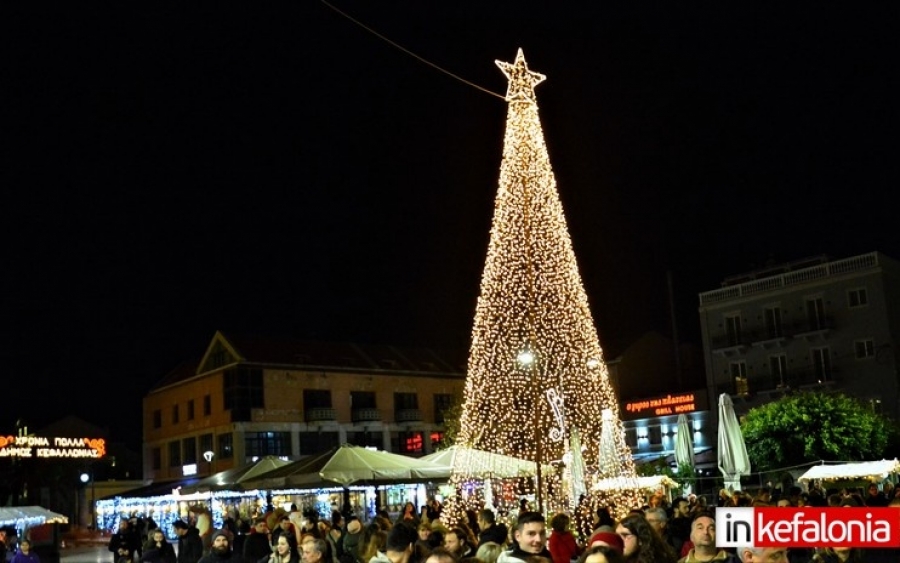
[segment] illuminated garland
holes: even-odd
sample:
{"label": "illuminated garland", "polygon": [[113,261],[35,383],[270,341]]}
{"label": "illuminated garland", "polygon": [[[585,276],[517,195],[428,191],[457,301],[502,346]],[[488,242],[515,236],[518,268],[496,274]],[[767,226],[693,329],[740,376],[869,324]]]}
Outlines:
{"label": "illuminated garland", "polygon": [[[619,514],[640,504],[640,495],[631,484],[636,475],[630,451],[625,443],[617,405],[572,246],[542,130],[534,89],[546,76],[529,70],[520,48],[514,63],[496,62],[509,80],[507,94],[508,110],[499,183],[489,244],[474,321],[457,445],[492,452],[553,465],[553,469],[543,473],[542,495],[544,511],[570,510],[578,500],[570,498],[577,491],[588,490],[587,502],[615,506]],[[450,481],[457,493],[448,500],[448,521],[463,509],[479,509],[485,495],[476,484],[484,479],[457,456]],[[524,492],[533,492],[532,475],[492,475],[488,496],[501,513],[514,513]],[[597,474],[603,410],[610,415],[615,464],[598,469],[603,475],[623,478],[622,490],[597,492],[589,485]],[[581,457],[566,449],[573,433],[580,437]],[[568,482],[580,473],[584,475],[584,486]],[[580,469],[565,466],[564,460],[578,460]]]}

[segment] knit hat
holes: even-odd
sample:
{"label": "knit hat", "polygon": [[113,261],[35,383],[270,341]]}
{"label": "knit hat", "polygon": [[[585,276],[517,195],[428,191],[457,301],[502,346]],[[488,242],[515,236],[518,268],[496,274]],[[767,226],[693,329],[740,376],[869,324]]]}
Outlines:
{"label": "knit hat", "polygon": [[184,521],[179,519],[172,523],[173,528],[178,529],[182,529],[186,530],[189,529],[189,525]]}
{"label": "knit hat", "polygon": [[229,542],[230,544],[231,538],[231,537],[229,533],[223,530],[218,530],[213,533],[212,538],[213,542],[217,538],[221,536],[224,536]]}
{"label": "knit hat", "polygon": [[592,535],[588,544],[588,548],[593,547],[596,542],[603,542],[620,553],[622,553],[624,549],[624,543],[622,539],[618,534],[607,532],[599,532]]}

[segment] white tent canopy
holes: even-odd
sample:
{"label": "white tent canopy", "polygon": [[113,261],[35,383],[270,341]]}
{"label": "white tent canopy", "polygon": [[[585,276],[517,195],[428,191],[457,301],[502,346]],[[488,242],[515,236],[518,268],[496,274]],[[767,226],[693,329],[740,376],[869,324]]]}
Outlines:
{"label": "white tent canopy", "polygon": [[802,482],[813,480],[824,480],[857,479],[863,478],[875,481],[883,480],[890,474],[900,473],[900,463],[896,458],[892,460],[886,460],[848,463],[831,465],[821,465],[813,466],[797,479]]}
{"label": "white tent canopy", "polygon": [[68,518],[61,514],[49,510],[39,506],[18,506],[14,507],[0,507],[0,526],[13,526],[20,530],[34,526],[49,523],[60,523],[64,524],[68,523]]}
{"label": "white tent canopy", "polygon": [[[532,461],[477,449],[455,445],[434,453],[423,456],[420,460],[427,461],[447,468],[446,478],[450,476],[453,467],[464,468],[468,474],[480,478],[490,477],[495,478],[507,478],[521,476],[535,476],[536,463]],[[545,471],[550,470],[549,465]]]}

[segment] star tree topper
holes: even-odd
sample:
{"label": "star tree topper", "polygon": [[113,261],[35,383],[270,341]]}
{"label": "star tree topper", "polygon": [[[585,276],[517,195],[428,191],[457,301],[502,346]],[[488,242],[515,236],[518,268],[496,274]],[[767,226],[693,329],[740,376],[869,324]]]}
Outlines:
{"label": "star tree topper", "polygon": [[516,100],[527,101],[536,103],[534,88],[546,79],[545,75],[529,70],[524,58],[523,51],[519,48],[516,56],[515,63],[511,64],[503,61],[498,60],[494,61],[504,74],[509,80],[508,90],[506,96],[506,101],[509,102]]}

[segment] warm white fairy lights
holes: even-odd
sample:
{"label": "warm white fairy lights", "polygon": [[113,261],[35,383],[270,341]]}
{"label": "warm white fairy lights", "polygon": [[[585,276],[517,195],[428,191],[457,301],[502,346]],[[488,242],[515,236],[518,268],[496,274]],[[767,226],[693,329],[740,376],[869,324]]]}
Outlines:
{"label": "warm white fairy lights", "polygon": [[[458,445],[555,465],[557,470],[543,476],[542,507],[546,512],[572,507],[571,491],[586,489],[562,483],[563,474],[571,479],[572,469],[566,470],[564,460],[573,460],[569,438],[574,431],[580,438],[584,479],[590,481],[597,472],[602,423],[600,411],[608,410],[621,431],[617,406],[572,246],[542,130],[534,89],[546,76],[529,70],[520,48],[514,63],[496,62],[509,80],[507,94],[508,110],[500,175],[488,250],[473,327]],[[467,497],[468,491],[475,491],[477,477],[466,464],[455,463],[451,480],[468,509],[484,497],[477,494]],[[522,482],[502,487],[492,478],[494,505],[502,510],[515,507],[529,485]],[[603,467],[604,477],[613,474],[628,481],[636,476],[629,450],[621,433],[615,443],[619,450],[616,468]],[[605,491],[597,502],[614,503],[624,511],[640,503],[630,487],[621,491]]]}

